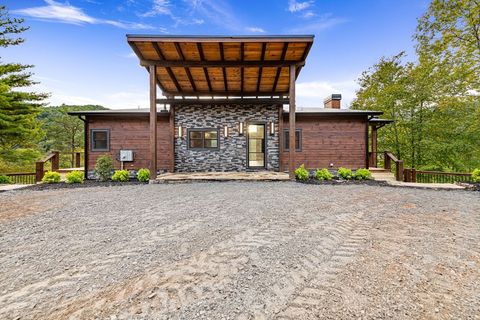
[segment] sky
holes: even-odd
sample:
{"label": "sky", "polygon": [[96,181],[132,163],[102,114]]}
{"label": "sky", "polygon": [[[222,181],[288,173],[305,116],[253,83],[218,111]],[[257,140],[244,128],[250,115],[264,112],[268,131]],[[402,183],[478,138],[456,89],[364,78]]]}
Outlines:
{"label": "sky", "polygon": [[323,107],[323,99],[331,93],[343,94],[342,108],[347,108],[356,95],[358,77],[383,56],[391,56],[405,50],[411,60],[415,59],[413,37],[418,19],[428,7],[428,0],[209,0],[124,0],[112,1],[90,0],[3,0],[12,17],[23,18],[30,29],[22,35],[26,40],[23,45],[0,49],[1,62],[15,62],[34,65],[33,78],[40,83],[34,87],[36,91],[50,93],[49,105],[72,104],[99,104],[112,109],[145,108],[149,106],[148,75],[126,42],[126,34],[203,35],[280,35],[311,34],[315,36],[314,44],[297,81],[297,107]]}

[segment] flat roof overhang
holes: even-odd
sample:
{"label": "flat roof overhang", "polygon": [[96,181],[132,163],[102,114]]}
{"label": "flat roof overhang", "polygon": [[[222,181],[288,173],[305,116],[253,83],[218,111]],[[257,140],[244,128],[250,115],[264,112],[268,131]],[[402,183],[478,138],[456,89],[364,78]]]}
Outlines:
{"label": "flat roof overhang", "polygon": [[164,96],[171,98],[177,96],[184,97],[288,97],[290,90],[290,81],[289,72],[290,66],[295,66],[295,78],[297,78],[305,62],[314,40],[314,35],[276,36],[176,36],[151,35],[127,35],[127,40],[143,66],[150,72],[150,66],[155,66],[155,79]]}

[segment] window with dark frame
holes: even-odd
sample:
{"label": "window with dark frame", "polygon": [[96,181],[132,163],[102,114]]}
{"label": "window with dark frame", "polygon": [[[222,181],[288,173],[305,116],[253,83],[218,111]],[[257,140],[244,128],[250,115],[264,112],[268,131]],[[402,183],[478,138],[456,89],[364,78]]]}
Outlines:
{"label": "window with dark frame", "polygon": [[[295,150],[297,151],[301,151],[301,144],[302,134],[301,129],[296,129],[295,134]],[[284,150],[287,151],[289,150],[289,131],[290,130],[286,129],[284,131]]]}
{"label": "window with dark frame", "polygon": [[109,151],[109,130],[107,129],[92,129],[91,132],[91,151]]}
{"label": "window with dark frame", "polygon": [[188,143],[189,149],[218,149],[219,145],[219,133],[218,129],[213,129],[210,128],[206,129],[188,129]]}

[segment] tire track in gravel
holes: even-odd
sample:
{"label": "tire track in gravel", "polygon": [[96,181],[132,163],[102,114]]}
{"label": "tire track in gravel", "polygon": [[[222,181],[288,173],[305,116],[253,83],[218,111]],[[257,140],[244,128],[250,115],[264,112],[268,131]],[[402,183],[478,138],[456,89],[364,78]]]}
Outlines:
{"label": "tire track in gravel", "polygon": [[337,290],[331,284],[339,272],[363,250],[367,242],[368,232],[371,226],[364,218],[364,213],[361,212],[341,224],[333,226],[328,232],[323,240],[321,249],[316,252],[320,251],[322,255],[313,257],[317,259],[309,259],[308,263],[315,266],[314,271],[305,277],[305,281],[292,292],[286,301],[277,305],[274,312],[277,319],[300,319],[311,316],[312,309],[314,309],[321,304],[322,298],[329,294],[330,290]]}

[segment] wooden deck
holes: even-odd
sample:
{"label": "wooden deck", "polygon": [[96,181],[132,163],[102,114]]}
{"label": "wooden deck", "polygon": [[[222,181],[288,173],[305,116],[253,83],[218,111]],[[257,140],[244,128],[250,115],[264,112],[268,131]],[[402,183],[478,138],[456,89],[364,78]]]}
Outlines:
{"label": "wooden deck", "polygon": [[265,171],[260,171],[258,172],[209,172],[187,173],[167,173],[157,176],[156,182],[159,183],[178,182],[199,181],[289,181],[289,173]]}

